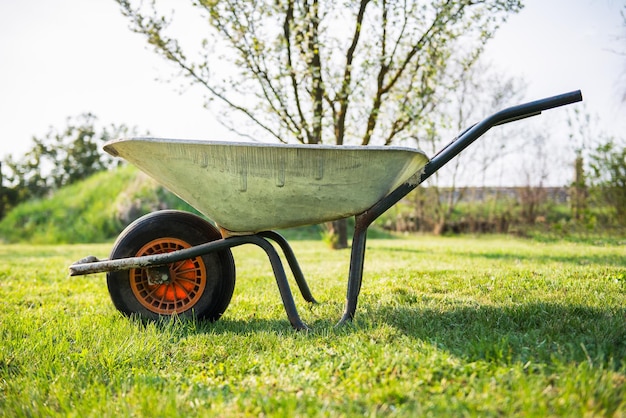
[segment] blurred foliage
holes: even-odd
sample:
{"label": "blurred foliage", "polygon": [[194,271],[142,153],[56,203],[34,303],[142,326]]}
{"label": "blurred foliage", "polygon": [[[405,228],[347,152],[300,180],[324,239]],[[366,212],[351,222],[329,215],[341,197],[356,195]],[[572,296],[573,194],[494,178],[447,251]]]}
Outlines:
{"label": "blurred foliage", "polygon": [[615,140],[611,139],[608,142],[598,145],[590,155],[590,168],[589,179],[597,198],[603,203],[614,210],[615,214],[614,220],[622,226],[626,226],[626,146],[620,146]]}
{"label": "blurred foliage", "polygon": [[[586,188],[589,192],[588,203],[582,211],[578,211],[572,198],[577,189],[571,187],[549,188],[532,187],[502,188],[464,188],[460,190],[426,187],[418,188],[377,220],[375,226],[390,232],[407,234],[420,233],[431,233],[447,235],[466,234],[507,234],[526,237],[570,237],[585,238],[602,236],[607,237],[625,237],[626,231],[623,215],[606,196],[613,196],[619,188],[602,185],[596,185]],[[438,206],[447,211],[450,200],[455,202],[443,225],[439,225]],[[533,217],[528,217],[527,202],[529,193],[533,195]],[[460,200],[448,198],[449,192],[464,196]],[[439,206],[433,202],[440,198]]]}

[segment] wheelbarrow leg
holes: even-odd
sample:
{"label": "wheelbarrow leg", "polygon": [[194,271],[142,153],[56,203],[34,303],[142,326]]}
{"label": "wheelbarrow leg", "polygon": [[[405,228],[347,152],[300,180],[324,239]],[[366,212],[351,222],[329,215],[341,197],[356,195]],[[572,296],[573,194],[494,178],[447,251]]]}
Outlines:
{"label": "wheelbarrow leg", "polygon": [[307,283],[293,251],[285,238],[275,231],[266,231],[259,234],[265,238],[270,239],[278,244],[281,248],[285,256],[293,274],[301,294],[305,301],[316,304],[318,303],[313,296]]}
{"label": "wheelbarrow leg", "polygon": [[260,247],[266,252],[272,267],[283,303],[289,320],[294,329],[299,330],[307,330],[309,329],[305,323],[300,318],[296,308],[292,293],[289,286],[283,265],[278,254],[272,245],[265,239],[257,235],[254,235],[247,237],[248,241]]}
{"label": "wheelbarrow leg", "polygon": [[355,229],[352,242],[350,264],[348,280],[346,303],[345,309],[342,317],[337,326],[342,325],[353,320],[356,311],[358,298],[361,288],[364,264],[367,233],[367,225],[363,226],[359,221],[359,217],[357,215]]}

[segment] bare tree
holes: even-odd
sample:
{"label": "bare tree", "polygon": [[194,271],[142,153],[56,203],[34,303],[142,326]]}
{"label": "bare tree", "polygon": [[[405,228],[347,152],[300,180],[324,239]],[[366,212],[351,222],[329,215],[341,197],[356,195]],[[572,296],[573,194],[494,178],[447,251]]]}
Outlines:
{"label": "bare tree", "polygon": [[[429,115],[450,89],[449,64],[452,55],[468,69],[480,54],[485,43],[509,14],[520,11],[521,0],[440,0],[418,1],[392,0],[344,2],[312,0],[200,0],[191,2],[206,23],[196,40],[184,40],[199,47],[183,48],[183,39],[178,39],[169,31],[177,16],[163,13],[159,1],[116,0],[131,23],[131,29],[144,35],[157,52],[173,63],[191,83],[202,86],[207,94],[207,102],[215,105],[223,123],[232,130],[255,139],[285,142],[351,144],[391,144],[400,137],[414,135],[430,120]],[[339,246],[347,246],[347,237],[340,237]]]}
{"label": "bare tree", "polygon": [[[518,101],[525,93],[525,84],[522,79],[504,77],[488,63],[480,60],[468,69],[457,65],[457,75],[454,79],[454,88],[444,102],[440,104],[434,113],[437,123],[425,131],[418,140],[418,146],[433,152],[442,148],[453,133],[458,133],[476,123],[486,114],[491,113]],[[493,165],[500,159],[514,151],[518,145],[512,139],[519,135],[515,126],[507,126],[491,132],[450,162],[443,173],[437,173],[427,182],[436,197],[431,204],[435,206],[436,217],[433,232],[438,233],[443,232],[446,223],[457,205],[465,196],[467,187],[458,188],[459,179],[467,186],[486,186],[488,175],[493,175]]]}
{"label": "bare tree", "polygon": [[538,133],[532,139],[532,145],[529,149],[529,158],[523,158],[521,162],[521,171],[525,181],[520,190],[520,200],[523,220],[528,224],[534,224],[540,214],[540,207],[546,198],[546,191],[544,187],[550,172],[551,163],[550,159],[551,153],[546,151],[546,137]]}

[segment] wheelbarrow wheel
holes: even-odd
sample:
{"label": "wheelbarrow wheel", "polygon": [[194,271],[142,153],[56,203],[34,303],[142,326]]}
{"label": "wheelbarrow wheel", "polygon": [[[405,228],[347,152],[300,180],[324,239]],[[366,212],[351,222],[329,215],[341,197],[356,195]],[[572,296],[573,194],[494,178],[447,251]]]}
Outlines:
{"label": "wheelbarrow wheel", "polygon": [[[155,271],[160,274],[155,275],[148,269],[137,268],[123,271],[109,272],[107,276],[107,283],[110,296],[116,308],[127,316],[136,315],[148,319],[177,315],[184,317],[193,317],[215,321],[220,318],[230,302],[235,287],[235,266],[231,251],[226,249],[174,263]],[[195,246],[222,238],[218,230],[207,221],[191,213],[171,210],[165,210],[147,214],[131,224],[121,233],[113,247],[110,259],[115,259],[149,255],[170,252]]]}

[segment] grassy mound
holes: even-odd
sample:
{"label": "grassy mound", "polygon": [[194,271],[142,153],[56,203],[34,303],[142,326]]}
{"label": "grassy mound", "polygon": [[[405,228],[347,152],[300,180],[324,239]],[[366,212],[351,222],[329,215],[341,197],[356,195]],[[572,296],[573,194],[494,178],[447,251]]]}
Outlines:
{"label": "grassy mound", "polygon": [[99,173],[83,181],[71,185],[59,190],[49,197],[26,202],[13,209],[0,223],[0,240],[11,243],[24,242],[36,244],[89,243],[108,241],[117,236],[125,226],[143,214],[159,209],[174,208],[193,211],[191,207],[164,189],[151,179],[130,165],[109,171]]}

